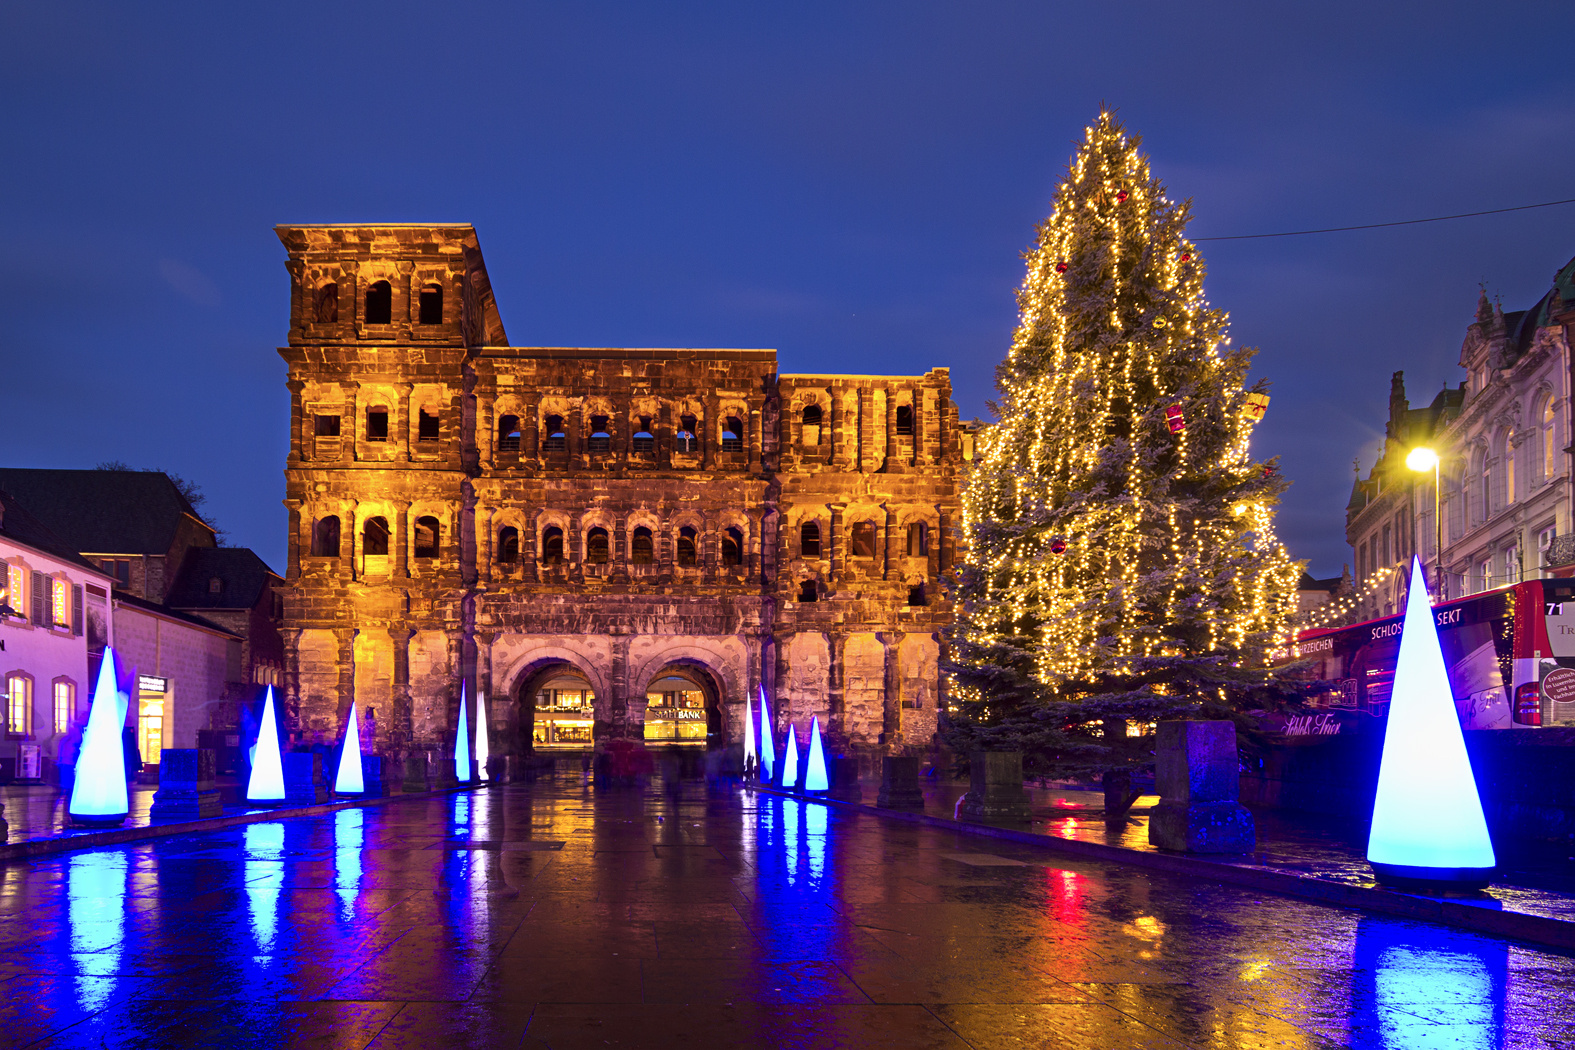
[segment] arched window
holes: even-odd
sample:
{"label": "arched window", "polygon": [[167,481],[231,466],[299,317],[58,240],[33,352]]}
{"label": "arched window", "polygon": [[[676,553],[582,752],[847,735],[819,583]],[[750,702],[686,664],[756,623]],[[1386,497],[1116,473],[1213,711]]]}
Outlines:
{"label": "arched window", "polygon": [[1506,432],[1501,445],[1502,453],[1504,490],[1502,504],[1507,505],[1513,503],[1517,497],[1516,486],[1516,459],[1517,451],[1512,436]]}
{"label": "arched window", "polygon": [[373,405],[368,408],[367,412],[366,435],[367,440],[373,442],[387,442],[389,434],[389,415],[388,408],[383,405]]}
{"label": "arched window", "polygon": [[315,557],[340,557],[340,520],[337,516],[329,515],[317,520],[313,527],[311,545],[311,555]]}
{"label": "arched window", "polygon": [[1550,396],[1544,403],[1541,419],[1542,474],[1544,478],[1553,478],[1558,472],[1559,463],[1558,456],[1558,446],[1556,434],[1556,421],[1553,398]]}
{"label": "arched window", "polygon": [[609,538],[607,530],[601,527],[594,527],[587,532],[586,551],[586,562],[593,564],[606,564],[609,560]]}
{"label": "arched window", "polygon": [[611,437],[609,431],[609,418],[604,415],[591,416],[591,431],[588,441],[587,450],[592,453],[606,453],[610,451],[611,445]]}
{"label": "arched window", "polygon": [[384,279],[372,283],[367,287],[365,298],[364,323],[383,325],[390,324],[392,315],[392,292],[390,283]]}
{"label": "arched window", "polygon": [[437,325],[443,323],[443,292],[441,286],[435,283],[429,283],[422,287],[419,294],[418,307],[418,320],[421,325]]}
{"label": "arched window", "polygon": [[695,432],[697,428],[697,421],[695,416],[685,415],[680,418],[680,428],[675,437],[674,451],[689,454],[699,453],[699,444]]}
{"label": "arched window", "polygon": [[737,417],[729,417],[725,418],[721,440],[722,452],[742,452],[744,432],[742,421]]}
{"label": "arched window", "polygon": [[1481,450],[1480,455],[1481,467],[1479,481],[1479,492],[1480,520],[1484,521],[1491,516],[1493,506],[1492,499],[1492,468],[1486,450]]}
{"label": "arched window", "polygon": [[385,518],[378,516],[368,519],[364,526],[363,535],[362,554],[370,556],[387,556],[389,549],[389,527]]}
{"label": "arched window", "polygon": [[800,553],[803,558],[819,558],[821,554],[821,544],[820,529],[818,523],[813,521],[805,521],[800,528]]}
{"label": "arched window", "polygon": [[679,529],[676,545],[676,561],[681,566],[694,566],[698,564],[697,534],[695,528],[688,526],[684,526]]}
{"label": "arched window", "polygon": [[633,531],[630,543],[630,559],[633,564],[651,564],[654,560],[654,546],[652,532],[648,527],[638,526]]}
{"label": "arched window", "polygon": [[439,556],[439,547],[440,525],[437,518],[430,516],[422,516],[416,520],[414,531],[414,557],[421,559],[433,559]]}
{"label": "arched window", "polygon": [[913,423],[913,411],[911,405],[900,405],[896,407],[895,420],[896,435],[912,436],[914,430]]}
{"label": "arched window", "polygon": [[873,558],[875,556],[876,532],[874,523],[869,521],[863,521],[853,524],[851,532],[851,557]]}
{"label": "arched window", "polygon": [[440,420],[436,406],[421,407],[418,412],[418,441],[429,443],[438,442],[440,435]]}
{"label": "arched window", "polygon": [[566,433],[564,429],[564,421],[562,415],[549,415],[544,419],[542,448],[549,452],[566,450]]}
{"label": "arched window", "polygon": [[816,602],[818,597],[816,581],[813,579],[808,579],[801,582],[797,600],[800,602]]}
{"label": "arched window", "polygon": [[652,418],[648,416],[638,417],[638,428],[632,437],[631,448],[632,452],[638,455],[648,455],[655,452],[655,438],[651,431]]}
{"label": "arched window", "polygon": [[498,451],[509,451],[518,452],[521,447],[521,433],[519,417],[515,415],[505,415],[499,418],[498,431]]}
{"label": "arched window", "polygon": [[543,531],[541,561],[546,564],[558,564],[564,562],[564,537],[563,530],[556,526],[550,526]]}
{"label": "arched window", "polygon": [[921,521],[908,524],[907,535],[906,552],[908,557],[922,557],[928,555],[928,544],[927,525]]}
{"label": "arched window", "polygon": [[802,445],[811,446],[819,445],[821,440],[822,410],[820,406],[812,403],[807,405],[803,408],[801,416],[802,428]]}
{"label": "arched window", "polygon": [[336,282],[329,282],[318,288],[315,297],[314,310],[316,323],[336,323],[338,318],[338,287]]}
{"label": "arched window", "polygon": [[726,529],[721,539],[721,549],[722,563],[724,567],[736,567],[742,564],[744,543],[742,531],[735,527]]}
{"label": "arched window", "polygon": [[518,529],[513,526],[506,526],[500,530],[497,547],[496,562],[503,565],[513,565],[518,563],[520,559],[520,538]]}
{"label": "arched window", "polygon": [[924,583],[918,583],[909,588],[907,600],[907,605],[911,607],[918,606],[927,606],[927,600],[926,591]]}

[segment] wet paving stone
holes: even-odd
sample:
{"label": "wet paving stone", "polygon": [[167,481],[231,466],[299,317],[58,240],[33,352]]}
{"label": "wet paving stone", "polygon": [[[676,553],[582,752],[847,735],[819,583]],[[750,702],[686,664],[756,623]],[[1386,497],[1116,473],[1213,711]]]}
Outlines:
{"label": "wet paving stone", "polygon": [[1292,1048],[1575,1047],[1575,960],[1450,929],[1326,908],[1199,881],[1110,865],[794,801],[689,783],[679,793],[629,788],[597,792],[575,779],[394,803],[0,866],[0,1047],[581,1047]]}

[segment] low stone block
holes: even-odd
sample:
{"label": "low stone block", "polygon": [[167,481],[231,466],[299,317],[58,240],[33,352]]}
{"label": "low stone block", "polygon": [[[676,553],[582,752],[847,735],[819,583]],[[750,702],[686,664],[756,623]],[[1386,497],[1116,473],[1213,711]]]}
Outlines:
{"label": "low stone block", "polygon": [[220,816],[222,812],[222,804],[216,783],[216,753],[211,749],[163,749],[159,766],[159,786],[155,794],[149,815],[154,819],[196,819]]}
{"label": "low stone block", "polygon": [[919,761],[917,757],[899,756],[882,756],[882,781],[876,804],[883,808],[922,810],[925,803],[919,784]]}
{"label": "low stone block", "polygon": [[386,797],[392,792],[392,785],[389,777],[391,764],[382,756],[372,755],[362,755],[362,767],[364,790],[361,797]]}
{"label": "low stone block", "polygon": [[456,788],[459,784],[456,774],[453,754],[439,752],[432,755],[429,761],[429,779],[432,790],[444,790]]}
{"label": "low stone block", "polygon": [[509,755],[492,755],[487,759],[486,768],[489,781],[493,783],[508,783],[515,779],[516,771],[516,763],[515,756]]}
{"label": "low stone block", "polygon": [[322,754],[317,752],[292,752],[282,755],[286,805],[317,805],[326,803],[329,798],[329,792],[323,777],[322,764]]}
{"label": "low stone block", "polygon": [[1239,763],[1234,722],[1220,721],[1168,721],[1159,723],[1156,744],[1156,785],[1162,800],[1150,815],[1149,842],[1158,848],[1195,853],[1248,853],[1255,847],[1255,829],[1252,814],[1239,804]]}
{"label": "low stone block", "polygon": [[1149,844],[1162,849],[1198,853],[1249,853],[1255,848],[1255,828],[1252,814],[1237,802],[1208,802],[1187,804],[1163,799],[1151,812],[1149,827]]}
{"label": "low stone block", "polygon": [[430,790],[428,757],[425,752],[416,751],[407,753],[404,759],[404,773],[403,790],[407,793],[423,793]]}
{"label": "low stone block", "polygon": [[830,765],[830,788],[827,793],[828,797],[842,801],[854,803],[862,802],[863,795],[857,758],[839,757],[832,759]]}
{"label": "low stone block", "polygon": [[1022,754],[1018,752],[977,752],[970,755],[970,789],[959,802],[956,813],[960,819],[982,822],[1003,823],[1021,823],[1030,820],[1030,801],[1023,782]]}

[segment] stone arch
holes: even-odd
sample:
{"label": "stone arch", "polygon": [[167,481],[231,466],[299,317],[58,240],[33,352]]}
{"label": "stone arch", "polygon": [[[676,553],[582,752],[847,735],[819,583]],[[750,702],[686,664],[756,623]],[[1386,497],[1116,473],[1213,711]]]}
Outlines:
{"label": "stone arch", "polygon": [[494,679],[507,683],[504,692],[516,706],[518,731],[515,747],[520,754],[535,750],[535,695],[538,690],[557,675],[571,673],[584,679],[595,696],[591,710],[593,725],[592,739],[584,747],[591,747],[612,721],[612,697],[610,685],[605,675],[603,658],[563,645],[532,646]]}
{"label": "stone arch", "polygon": [[[707,731],[706,748],[724,748],[735,739],[741,739],[741,726],[729,726],[730,706],[738,708],[739,718],[743,710],[742,701],[746,687],[740,680],[734,665],[739,659],[703,645],[690,643],[664,647],[642,656],[632,665],[628,679],[634,696],[643,698],[649,686],[670,672],[680,673],[696,681],[706,693]],[[645,705],[631,705],[629,732],[632,737],[643,738]]]}

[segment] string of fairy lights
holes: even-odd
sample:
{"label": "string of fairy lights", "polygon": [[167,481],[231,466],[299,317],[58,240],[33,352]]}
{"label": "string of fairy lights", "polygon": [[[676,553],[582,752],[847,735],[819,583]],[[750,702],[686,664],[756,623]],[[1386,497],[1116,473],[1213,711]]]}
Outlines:
{"label": "string of fairy lights", "polygon": [[1250,354],[1229,349],[1227,318],[1203,297],[1204,262],[1183,235],[1186,209],[1166,198],[1145,157],[1108,113],[1087,132],[1041,228],[1019,295],[1021,319],[1000,375],[1000,420],[983,430],[962,509],[977,593],[965,596],[961,630],[981,647],[1008,638],[1029,637],[1039,680],[1051,685],[1093,670],[1124,672],[1139,658],[1177,654],[1180,645],[1167,626],[1182,620],[1201,625],[1209,652],[1228,651],[1262,666],[1271,650],[1288,642],[1299,571],[1273,532],[1273,508],[1279,489],[1271,466],[1252,461],[1251,432],[1269,399],[1244,387]]}

